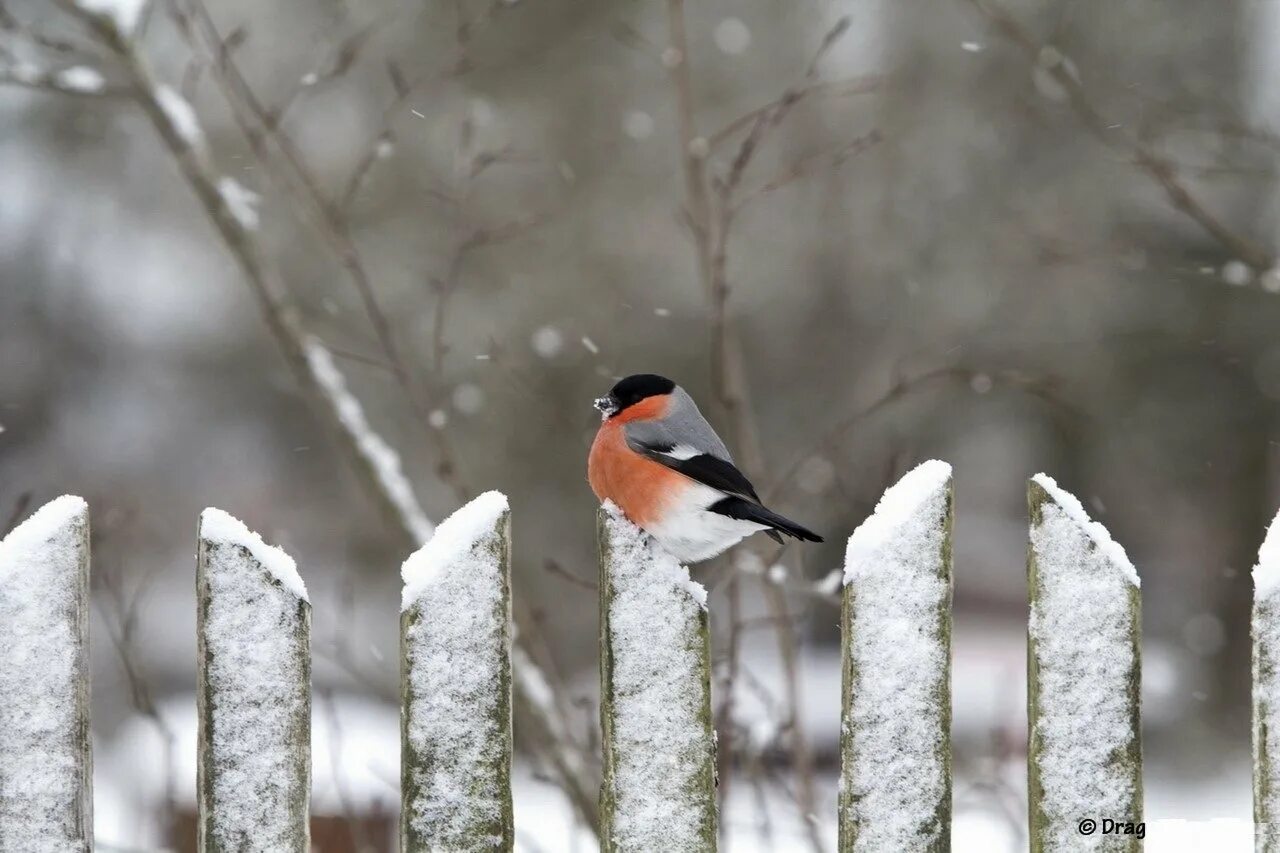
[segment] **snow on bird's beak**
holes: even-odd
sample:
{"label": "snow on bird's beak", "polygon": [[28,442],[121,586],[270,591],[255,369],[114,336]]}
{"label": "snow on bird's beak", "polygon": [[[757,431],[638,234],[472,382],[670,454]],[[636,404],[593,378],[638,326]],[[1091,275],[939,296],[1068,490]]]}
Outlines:
{"label": "snow on bird's beak", "polygon": [[611,396],[607,395],[603,397],[597,398],[593,401],[593,407],[600,411],[602,415],[602,419],[606,419],[617,412],[619,408],[618,401]]}

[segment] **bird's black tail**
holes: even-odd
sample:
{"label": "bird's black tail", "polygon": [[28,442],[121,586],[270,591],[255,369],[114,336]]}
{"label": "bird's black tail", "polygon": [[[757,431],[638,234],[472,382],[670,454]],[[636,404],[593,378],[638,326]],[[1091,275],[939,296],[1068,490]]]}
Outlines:
{"label": "bird's black tail", "polygon": [[822,537],[802,526],[758,504],[739,497],[726,497],[711,506],[708,510],[728,517],[763,524],[770,528],[769,533],[775,540],[782,541],[776,533],[782,533],[800,540],[819,542],[824,542]]}

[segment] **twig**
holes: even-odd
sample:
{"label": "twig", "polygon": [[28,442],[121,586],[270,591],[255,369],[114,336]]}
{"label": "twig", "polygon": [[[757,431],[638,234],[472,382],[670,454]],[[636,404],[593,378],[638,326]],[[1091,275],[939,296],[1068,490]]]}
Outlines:
{"label": "twig", "polygon": [[[219,177],[198,137],[199,127],[182,126],[181,120],[194,121],[194,116],[177,116],[171,90],[167,100],[144,59],[108,19],[82,9],[70,0],[56,0],[60,7],[79,22],[116,57],[131,82],[136,100],[169,153],[256,297],[265,323],[299,384],[313,401],[326,402],[325,388],[305,356],[309,336],[279,274],[259,244],[254,233],[227,208],[219,190]],[[362,438],[349,431],[331,405],[320,407],[359,472],[367,489],[398,523],[408,543],[418,546],[415,520],[399,512],[404,500],[417,500],[412,494],[392,496],[368,457],[360,451]],[[592,799],[584,794],[592,788],[585,769],[570,745],[552,742],[552,751],[559,757],[555,764],[563,785],[589,825],[598,829]],[[524,678],[513,679],[514,696],[534,722],[555,735],[557,721],[544,718],[546,710],[528,690],[529,679],[543,677],[535,664],[526,657]]]}
{"label": "twig", "polygon": [[29,491],[25,491],[19,494],[16,500],[13,508],[7,518],[3,527],[0,527],[0,540],[8,535],[18,524],[25,514],[33,498],[33,492]]}
{"label": "twig", "polygon": [[[446,431],[431,428],[428,421],[430,406],[422,399],[401,355],[388,319],[380,304],[361,254],[345,222],[326,200],[302,153],[292,139],[277,123],[244,77],[202,0],[187,0],[187,11],[178,5],[181,0],[171,0],[181,31],[191,34],[191,21],[213,55],[211,65],[228,103],[232,106],[232,114],[255,154],[266,165],[262,141],[270,141],[281,154],[288,171],[283,185],[310,213],[312,221],[333,252],[359,295],[363,307],[397,383],[422,427],[436,446],[438,461],[436,473],[459,500],[466,500],[470,493],[458,475],[458,464]],[[268,168],[268,174],[274,177],[279,173]],[[194,39],[190,39],[193,49],[198,46]]]}
{"label": "twig", "polygon": [[1205,206],[1203,202],[1180,180],[1173,166],[1150,146],[1121,132],[1114,124],[1105,120],[1063,55],[1051,45],[1042,45],[1024,26],[1005,10],[988,0],[964,0],[992,24],[998,33],[1020,49],[1031,63],[1042,69],[1063,89],[1074,112],[1089,133],[1108,147],[1125,152],[1134,164],[1160,186],[1172,206],[1189,217],[1231,254],[1258,270],[1266,271],[1276,263],[1271,253],[1252,240],[1233,231]]}
{"label": "twig", "polygon": [[[174,841],[177,817],[176,766],[177,735],[171,725],[159,712],[149,683],[136,659],[135,632],[138,622],[139,606],[152,575],[145,578],[127,601],[119,571],[105,570],[100,566],[97,570],[97,587],[103,594],[93,598],[102,613],[108,637],[117,653],[129,690],[130,702],[135,711],[152,726],[161,740],[163,776],[164,838]],[[99,535],[96,549],[101,550],[104,538]]]}
{"label": "twig", "polygon": [[[697,134],[683,0],[667,0],[667,11],[670,46],[664,54],[664,62],[671,70],[680,131],[682,171],[685,185],[685,214],[693,236],[701,281],[709,300],[712,386],[732,428],[744,470],[751,476],[760,476],[765,468],[758,435],[749,414],[743,356],[728,317],[727,249],[735,194],[752,159],[769,129],[777,127],[802,96],[800,87],[789,88],[768,111],[757,114],[731,162],[727,175],[715,182],[714,204],[709,190],[705,165],[710,143]],[[813,821],[808,819],[814,807],[812,758],[798,710],[799,692],[798,646],[784,591],[777,585],[764,583],[764,595],[771,615],[775,620],[775,634],[783,664],[792,734],[790,742],[798,805],[811,847],[818,852],[824,847]],[[806,72],[806,81],[812,80],[822,56],[849,26],[843,19],[825,36]],[[724,756],[721,764],[726,769],[732,765],[732,756]]]}
{"label": "twig", "polygon": [[79,98],[92,99],[116,99],[128,97],[129,93],[127,89],[105,83],[95,87],[82,87],[71,84],[63,74],[70,69],[42,70],[19,65],[8,68],[0,68],[0,86],[9,86],[41,91]]}
{"label": "twig", "polygon": [[566,569],[556,560],[549,558],[543,561],[544,570],[553,575],[561,578],[578,587],[594,592],[598,592],[598,586],[595,582],[582,578]]}
{"label": "twig", "polygon": [[825,166],[830,169],[837,169],[846,161],[882,141],[883,137],[877,129],[858,137],[834,152],[813,154],[799,159],[785,170],[745,195],[734,203],[734,215],[748,204],[758,198],[771,193],[812,173],[819,166]]}
{"label": "twig", "polygon": [[874,74],[856,77],[838,81],[817,81],[789,90],[781,96],[736,118],[709,136],[708,141],[711,150],[716,150],[738,132],[750,126],[763,115],[769,114],[778,108],[784,98],[794,98],[797,103],[814,95],[833,95],[841,97],[872,93],[882,90],[888,75]]}

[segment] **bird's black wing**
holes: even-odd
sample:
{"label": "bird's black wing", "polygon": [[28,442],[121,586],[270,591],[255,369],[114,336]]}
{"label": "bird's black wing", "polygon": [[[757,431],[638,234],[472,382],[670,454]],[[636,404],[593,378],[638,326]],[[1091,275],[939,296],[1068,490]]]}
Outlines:
{"label": "bird's black wing", "polygon": [[641,424],[628,425],[626,435],[627,443],[634,451],[699,482],[730,495],[740,496],[758,503],[759,499],[751,483],[729,459],[707,453],[677,441],[663,424],[651,422]]}
{"label": "bird's black wing", "polygon": [[659,453],[654,458],[676,471],[699,482],[728,494],[746,497],[758,503],[758,496],[749,480],[730,462],[711,455],[704,454],[682,459],[678,459]]}

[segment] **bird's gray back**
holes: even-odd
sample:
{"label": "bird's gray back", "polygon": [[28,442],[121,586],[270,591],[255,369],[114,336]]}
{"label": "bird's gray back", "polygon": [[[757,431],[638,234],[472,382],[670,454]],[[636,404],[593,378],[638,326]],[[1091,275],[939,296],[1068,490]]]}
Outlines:
{"label": "bird's gray back", "polygon": [[677,386],[671,394],[672,402],[665,419],[665,423],[678,444],[690,445],[708,454],[729,462],[732,460],[727,447],[701,413],[692,397],[681,387]]}

